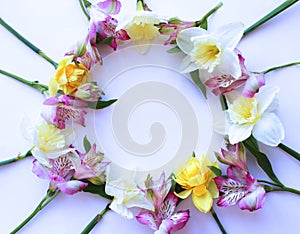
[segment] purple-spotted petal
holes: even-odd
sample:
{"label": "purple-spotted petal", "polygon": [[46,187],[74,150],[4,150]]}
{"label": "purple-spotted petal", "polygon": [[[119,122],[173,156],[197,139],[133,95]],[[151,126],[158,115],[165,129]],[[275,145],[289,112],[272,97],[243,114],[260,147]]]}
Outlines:
{"label": "purple-spotted petal", "polygon": [[219,190],[222,194],[223,193],[219,198],[217,202],[217,206],[225,207],[234,205],[247,194],[247,185],[239,182],[230,178],[224,178],[219,176],[215,178],[214,179]]}
{"label": "purple-spotted petal", "polygon": [[158,229],[158,227],[155,221],[155,218],[152,212],[148,211],[143,211],[139,213],[136,217],[137,221],[141,223],[142,224],[147,225],[150,229],[154,230],[154,231]]}
{"label": "purple-spotted petal", "polygon": [[76,180],[73,180],[65,182],[61,183],[58,183],[57,186],[61,191],[61,192],[65,194],[72,195],[78,192],[83,190],[84,189],[88,186],[88,184],[84,182]]}

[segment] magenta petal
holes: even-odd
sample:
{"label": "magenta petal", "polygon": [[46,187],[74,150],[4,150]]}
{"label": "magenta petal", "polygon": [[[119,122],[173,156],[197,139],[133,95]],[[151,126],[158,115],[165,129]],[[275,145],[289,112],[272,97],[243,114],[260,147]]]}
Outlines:
{"label": "magenta petal", "polygon": [[257,185],[256,190],[248,194],[243,198],[239,201],[238,206],[239,204],[240,209],[245,210],[245,209],[251,211],[257,210],[261,208],[264,204],[266,193],[263,187],[259,185]]}
{"label": "magenta petal", "polygon": [[58,183],[57,186],[64,194],[72,195],[80,191],[81,191],[88,186],[88,184],[84,182],[76,180],[72,180],[70,181],[65,182],[61,183]]}
{"label": "magenta petal", "polygon": [[150,229],[155,230],[159,229],[158,228],[156,222],[155,224],[155,219],[153,213],[149,211],[142,211],[144,212],[140,212],[136,217],[137,221],[141,223],[142,224],[147,225]]}
{"label": "magenta petal", "polygon": [[108,15],[112,15],[117,14],[120,12],[121,4],[122,3],[118,0],[105,0],[104,2],[100,2],[96,5],[101,9],[101,11]]}
{"label": "magenta petal", "polygon": [[185,210],[183,211],[179,211],[173,215],[172,215],[170,219],[172,220],[173,224],[173,229],[170,231],[176,231],[181,229],[185,226],[188,221],[190,217],[190,212],[189,210]]}
{"label": "magenta petal", "polygon": [[259,88],[265,85],[265,80],[264,75],[265,74],[261,73],[257,75],[252,74],[246,82],[242,92],[243,95],[248,98],[252,98],[259,90]]}

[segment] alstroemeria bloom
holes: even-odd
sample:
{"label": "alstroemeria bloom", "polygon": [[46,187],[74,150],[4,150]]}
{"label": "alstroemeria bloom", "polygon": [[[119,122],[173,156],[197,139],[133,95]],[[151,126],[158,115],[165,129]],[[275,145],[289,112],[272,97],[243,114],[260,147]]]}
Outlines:
{"label": "alstroemeria bloom", "polygon": [[164,172],[162,173],[160,177],[157,181],[153,181],[152,177],[149,174],[145,182],[146,189],[140,188],[140,189],[145,195],[145,196],[153,205],[155,209],[158,209],[161,205],[168,194],[172,184],[172,182],[170,179],[166,181]]}
{"label": "alstroemeria bloom", "polygon": [[102,99],[101,95],[105,95],[103,91],[99,89],[97,82],[89,82],[84,84],[79,87],[75,94],[75,97],[85,101],[93,102],[97,102],[98,100]]}
{"label": "alstroemeria bloom", "polygon": [[34,134],[34,148],[32,151],[33,156],[41,163],[49,166],[49,159],[53,159],[58,157],[71,151],[72,150],[71,145],[75,139],[75,134],[72,128],[67,128],[62,130],[58,129],[55,125],[44,122],[40,123],[42,124],[37,125]]}
{"label": "alstroemeria bloom", "polygon": [[195,22],[189,21],[183,21],[177,18],[170,18],[167,23],[160,23],[159,26],[159,32],[163,35],[169,35],[169,37],[167,41],[165,41],[164,45],[167,45],[172,43],[175,42],[180,31],[181,31],[188,28],[195,27]]}
{"label": "alstroemeria bloom", "polygon": [[111,163],[109,162],[103,162],[104,154],[96,151],[96,144],[93,144],[90,150],[86,153],[82,153],[78,152],[79,156],[78,160],[74,161],[75,165],[75,172],[73,177],[80,180],[83,179],[87,179],[93,183],[94,184],[98,184],[96,185],[103,184],[105,181],[105,171],[106,167]]}
{"label": "alstroemeria bloom", "polygon": [[227,168],[227,172],[228,178],[226,178],[219,176],[214,179],[221,194],[217,202],[217,205],[223,207],[231,206],[237,204],[242,210],[246,209],[252,211],[262,208],[265,200],[266,193],[262,185],[259,184],[256,179],[251,176],[248,171],[246,171],[239,167],[231,166]]}
{"label": "alstroemeria bloom", "polygon": [[85,126],[85,121],[84,116],[87,112],[83,109],[88,106],[86,102],[82,101],[66,95],[61,95],[57,97],[51,97],[45,100],[43,104],[48,106],[48,108],[43,111],[41,115],[48,122],[54,124],[60,129],[64,129],[66,126],[66,121],[72,121],[77,123],[83,126]]}
{"label": "alstroemeria bloom", "polygon": [[227,121],[229,125],[227,133],[231,144],[234,144],[242,141],[248,138],[252,134],[259,141],[267,145],[274,146],[278,145],[284,137],[284,130],[279,118],[275,115],[274,111],[278,105],[277,94],[279,91],[279,87],[269,87],[264,86],[260,90],[253,98],[247,98],[241,95],[232,94],[232,97],[228,96],[229,100],[228,107],[226,114]]}
{"label": "alstroemeria bloom", "polygon": [[221,153],[216,153],[216,156],[219,161],[230,166],[237,166],[246,171],[249,169],[247,169],[246,158],[246,154],[244,145],[241,142],[236,144],[232,145],[228,142],[228,139],[226,139],[226,144],[225,148],[221,148]]}
{"label": "alstroemeria bloom", "polygon": [[90,2],[92,3],[91,7],[96,9],[96,10],[100,12],[106,16],[107,15],[114,15],[119,13],[120,11],[121,6],[121,2],[118,0],[106,0],[102,1],[96,0],[91,0]]}
{"label": "alstroemeria bloom", "polygon": [[33,162],[33,173],[37,175],[39,178],[46,179],[50,180],[50,187],[53,191],[57,189],[61,190],[63,193],[71,195],[82,190],[87,187],[88,184],[84,182],[76,180],[71,180],[74,173],[75,169],[73,162],[71,158],[77,156],[71,153],[69,153],[60,156],[54,159],[50,159],[50,165],[46,166],[40,163],[36,158]]}
{"label": "alstroemeria bloom", "polygon": [[114,198],[110,206],[110,209],[121,215],[126,218],[130,219],[134,217],[133,213],[130,209],[134,207],[147,209],[148,210],[154,210],[154,207],[152,203],[146,199],[143,192],[139,189],[138,189],[136,185],[132,183],[128,183],[127,181],[123,181],[120,179],[118,180],[110,181],[106,183],[105,190],[106,194],[107,194],[114,197]]}
{"label": "alstroemeria bloom", "polygon": [[148,226],[150,228],[155,231],[155,234],[169,234],[173,231],[176,231],[182,229],[190,218],[189,210],[174,212],[178,201],[178,196],[177,198],[172,191],[165,199],[161,205],[154,211],[143,211],[139,213],[136,217],[137,221]]}
{"label": "alstroemeria bloom", "polygon": [[71,94],[77,90],[79,86],[88,81],[89,79],[89,70],[82,63],[78,63],[73,60],[73,56],[65,56],[59,63],[54,77],[50,80],[49,89],[50,96],[55,96],[59,87],[63,90],[64,94],[68,95]]}
{"label": "alstroemeria bloom", "polygon": [[136,14],[131,20],[124,28],[127,32],[129,36],[131,41],[136,45],[145,45],[142,47],[137,47],[138,51],[141,53],[145,53],[149,49],[149,45],[159,34],[159,30],[155,25],[155,24],[159,24],[160,20],[156,14],[152,12],[142,10],[138,10]]}
{"label": "alstroemeria bloom", "polygon": [[216,76],[226,74],[233,76],[236,79],[241,76],[241,71],[238,57],[234,50],[243,35],[243,25],[240,23],[233,23],[225,25],[215,32],[208,32],[208,31],[198,27],[189,28],[184,30],[179,33],[176,42],[179,47],[187,56],[183,60],[181,66],[181,71],[185,73],[199,69],[200,71],[206,71],[212,76]]}
{"label": "alstroemeria bloom", "polygon": [[214,173],[210,170],[208,166],[218,167],[217,162],[211,163],[208,157],[203,155],[200,163],[197,158],[193,157],[190,158],[185,165],[184,168],[177,173],[174,179],[184,190],[176,195],[180,198],[185,199],[192,193],[192,199],[195,206],[202,212],[206,213],[211,209],[213,202],[213,198],[218,198],[219,192],[213,179],[215,177]]}
{"label": "alstroemeria bloom", "polygon": [[95,43],[91,43],[89,35],[88,35],[85,40],[84,42],[80,42],[76,45],[75,45],[73,49],[65,54],[65,56],[73,56],[73,61],[78,64],[82,64],[89,70],[90,70],[98,63],[102,64],[102,59],[100,54],[97,48]]}
{"label": "alstroemeria bloom", "polygon": [[245,66],[245,61],[244,57],[240,54],[242,53],[236,49],[235,51],[238,56],[241,72],[241,76],[237,79],[232,76],[233,75],[227,74],[223,74],[218,76],[214,76],[205,81],[205,85],[212,89],[212,91],[215,95],[219,95],[227,93],[237,89],[243,85],[244,85],[242,92],[244,96],[250,98],[254,96],[258,91],[261,86],[265,85],[264,73],[259,74],[255,74],[248,71]]}

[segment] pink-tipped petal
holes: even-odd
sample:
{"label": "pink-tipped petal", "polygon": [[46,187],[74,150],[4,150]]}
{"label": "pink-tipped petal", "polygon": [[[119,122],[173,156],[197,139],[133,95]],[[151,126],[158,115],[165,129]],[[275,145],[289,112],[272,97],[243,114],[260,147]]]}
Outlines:
{"label": "pink-tipped petal", "polygon": [[154,231],[158,229],[156,222],[155,224],[155,219],[153,213],[149,211],[142,211],[144,212],[140,212],[136,217],[137,221],[141,223],[142,224],[147,225],[150,229],[154,230]]}
{"label": "pink-tipped petal", "polygon": [[265,74],[261,73],[257,75],[252,74],[246,82],[242,92],[243,95],[248,98],[251,98],[260,90],[258,89],[265,85],[265,80],[264,75]]}
{"label": "pink-tipped petal", "polygon": [[61,183],[58,183],[57,186],[61,191],[61,192],[65,194],[72,195],[78,192],[83,190],[84,189],[88,186],[88,184],[84,182],[76,180],[73,180],[65,182]]}
{"label": "pink-tipped petal", "polygon": [[256,185],[256,189],[247,195],[239,201],[238,206],[239,204],[240,209],[245,210],[254,211],[259,209],[263,207],[266,195],[266,193],[263,187],[259,185]]}
{"label": "pink-tipped petal", "polygon": [[121,6],[121,2],[118,0],[106,0],[102,2],[99,2],[97,5],[103,13],[107,14],[108,15],[114,15],[119,13],[120,11]]}

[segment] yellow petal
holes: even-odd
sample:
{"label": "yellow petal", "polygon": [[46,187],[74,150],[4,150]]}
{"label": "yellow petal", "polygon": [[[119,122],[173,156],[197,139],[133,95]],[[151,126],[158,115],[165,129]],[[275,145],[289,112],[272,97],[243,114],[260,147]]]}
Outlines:
{"label": "yellow petal", "polygon": [[55,97],[57,93],[58,89],[58,84],[55,78],[56,77],[54,77],[50,79],[49,88],[49,94],[51,97]]}
{"label": "yellow petal", "polygon": [[182,199],[185,199],[191,194],[192,190],[190,189],[186,190],[185,190],[179,193],[174,192],[176,196]]}
{"label": "yellow petal", "polygon": [[216,198],[219,197],[219,191],[213,179],[209,184],[208,187],[208,189],[211,194],[212,198]]}
{"label": "yellow petal", "polygon": [[197,196],[194,192],[192,195],[192,199],[194,204],[199,211],[206,213],[211,209],[213,202],[212,196],[211,196],[210,192],[207,191],[207,192],[202,195],[203,196]]}

